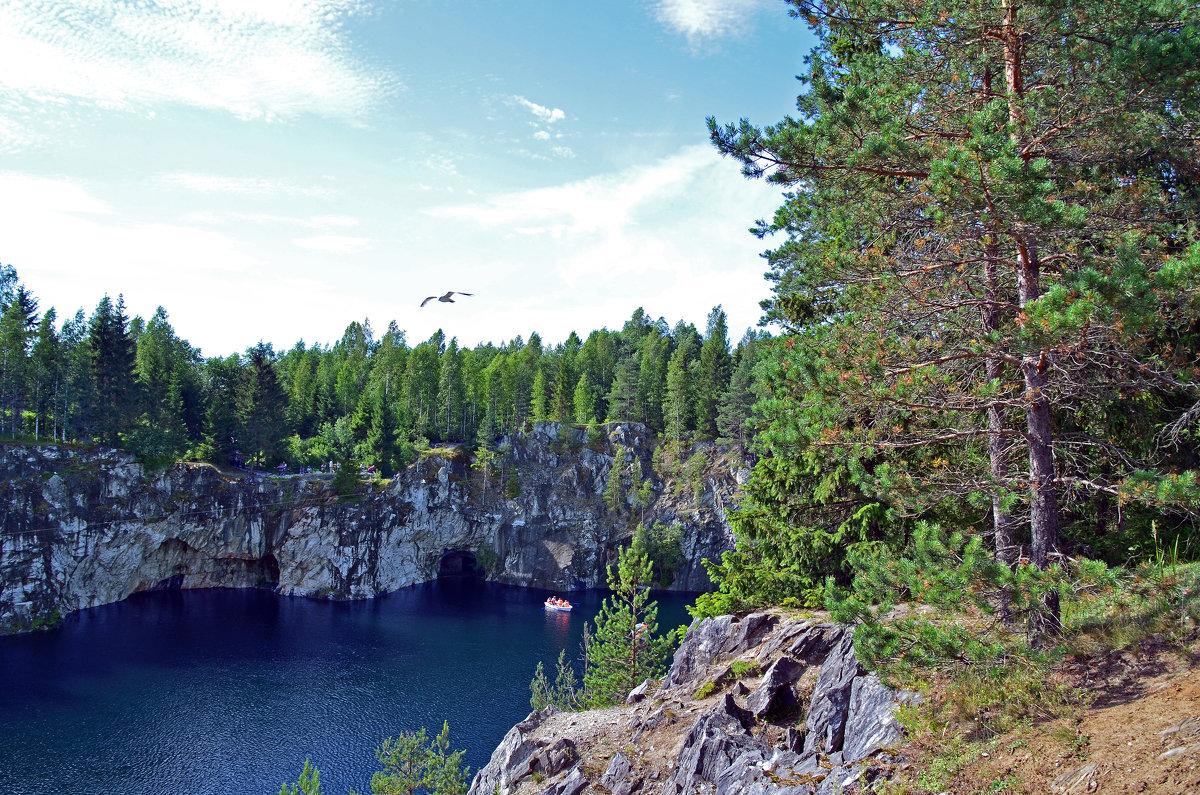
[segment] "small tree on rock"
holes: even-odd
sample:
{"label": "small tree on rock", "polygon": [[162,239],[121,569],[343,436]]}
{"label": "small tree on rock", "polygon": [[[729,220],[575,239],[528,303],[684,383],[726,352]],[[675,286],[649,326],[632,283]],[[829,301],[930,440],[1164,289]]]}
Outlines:
{"label": "small tree on rock", "polygon": [[608,571],[608,588],[614,592],[612,597],[604,601],[595,621],[595,632],[588,650],[588,666],[584,678],[586,698],[590,707],[603,707],[621,703],[629,692],[647,678],[657,678],[665,673],[671,646],[671,639],[657,635],[657,603],[649,598],[648,586],[652,580],[652,566],[649,558],[638,546],[621,550],[615,571],[611,566]]}

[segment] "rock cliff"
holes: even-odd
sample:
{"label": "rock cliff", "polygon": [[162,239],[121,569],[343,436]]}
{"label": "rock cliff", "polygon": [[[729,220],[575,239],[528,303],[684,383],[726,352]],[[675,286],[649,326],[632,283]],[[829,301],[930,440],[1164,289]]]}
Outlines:
{"label": "rock cliff", "polygon": [[[2,446],[0,457],[0,633],[47,625],[75,610],[113,602],[145,589],[273,586],[285,594],[330,598],[365,598],[438,577],[440,573],[481,567],[489,579],[524,586],[566,590],[604,585],[606,568],[638,522],[679,525],[683,557],[671,588],[700,591],[710,586],[701,560],[732,546],[726,515],[748,473],[743,464],[704,449],[706,465],[685,484],[653,472],[654,437],[645,427],[631,424],[604,426],[601,436],[589,440],[582,429],[541,422],[531,432],[506,439],[488,477],[458,448],[433,451],[389,482],[369,482],[362,493],[341,499],[322,476],[233,477],[207,465],[181,465],[150,473],[127,454],[113,450],[82,451],[50,446]],[[613,512],[604,501],[618,446],[627,452],[625,465],[614,475],[625,480],[623,506]],[[651,504],[634,508],[634,492],[649,479]]]}
{"label": "rock cliff", "polygon": [[469,795],[579,795],[585,793],[668,795],[828,795],[866,791],[878,779],[889,775],[898,762],[894,751],[903,734],[895,709],[915,696],[892,691],[856,661],[850,629],[812,620],[786,619],[768,612],[741,617],[723,616],[692,623],[662,683],[648,681],[631,693],[625,706],[582,712],[561,712],[553,707],[532,714],[511,729],[473,781]]}

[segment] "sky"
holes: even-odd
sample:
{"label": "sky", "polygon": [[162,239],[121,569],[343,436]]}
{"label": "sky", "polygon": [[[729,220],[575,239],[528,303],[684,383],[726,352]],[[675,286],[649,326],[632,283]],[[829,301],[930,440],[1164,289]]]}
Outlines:
{"label": "sky", "polygon": [[[440,329],[466,346],[539,333],[548,344],[602,327],[619,329],[638,306],[652,316],[695,323],[701,330],[712,306],[725,308],[733,341],[760,319],[759,301],[768,295],[762,242],[746,230],[781,204],[779,186],[745,178],[709,144],[705,121],[774,123],[793,111],[811,35],[780,0],[391,0],[140,0],[5,0],[0,5],[0,263],[12,265],[44,309],[54,306],[61,322],[80,308],[89,316],[103,295],[123,295],[128,313],[148,318],[162,305],[177,333],[209,356],[235,354],[263,340],[284,351],[298,342],[331,344],[351,321],[369,319],[378,337],[394,319],[413,345]],[[450,290],[474,294],[420,308],[421,299]]]}

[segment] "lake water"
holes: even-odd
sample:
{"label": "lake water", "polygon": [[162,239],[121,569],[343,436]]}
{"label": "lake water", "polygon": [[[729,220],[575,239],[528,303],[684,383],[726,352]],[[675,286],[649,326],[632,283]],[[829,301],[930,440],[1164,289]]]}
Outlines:
{"label": "lake water", "polygon": [[[548,592],[477,583],[444,582],[410,588],[371,601],[340,603],[281,597],[259,589],[144,593],[118,604],[83,611],[52,632],[0,639],[0,793],[7,795],[235,795],[276,795],[283,780],[294,782],[307,756],[320,770],[326,795],[347,795],[350,788],[369,793],[370,774],[378,768],[373,751],[384,737],[424,726],[434,735],[448,719],[452,749],[464,749],[472,773],[484,764],[507,730],[529,712],[529,681],[539,659],[551,674],[560,647],[577,656],[584,621],[593,619],[606,591],[571,595],[582,604],[571,613],[547,613],[539,609]],[[688,596],[659,594],[660,630],[686,623]]]}

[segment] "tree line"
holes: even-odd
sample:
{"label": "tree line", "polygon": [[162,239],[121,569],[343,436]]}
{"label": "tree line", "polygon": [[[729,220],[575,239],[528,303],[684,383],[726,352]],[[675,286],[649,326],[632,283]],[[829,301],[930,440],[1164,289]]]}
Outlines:
{"label": "tree line", "polygon": [[719,305],[710,312],[703,333],[692,324],[651,319],[640,307],[618,332],[600,328],[583,339],[573,332],[559,345],[545,345],[538,334],[466,348],[440,331],[411,347],[394,320],[379,337],[368,321],[350,323],[339,341],[331,345],[306,345],[302,340],[282,354],[261,341],[241,354],[206,358],[175,331],[161,306],[149,320],[128,317],[122,298],[102,297],[90,317],[81,310],[59,326],[53,307],[38,315],[38,302],[10,266],[0,266],[0,422],[4,433],[37,441],[92,442],[123,447],[156,464],[186,458],[224,463],[237,458],[260,466],[284,463],[312,466],[351,459],[390,474],[412,462],[422,447],[444,443],[491,444],[500,437],[543,420],[587,425],[605,422],[641,422],[672,440],[707,439],[745,446],[752,435],[747,422],[756,396],[755,366],[765,352],[767,334],[749,331],[734,348],[729,343],[726,315]]}

